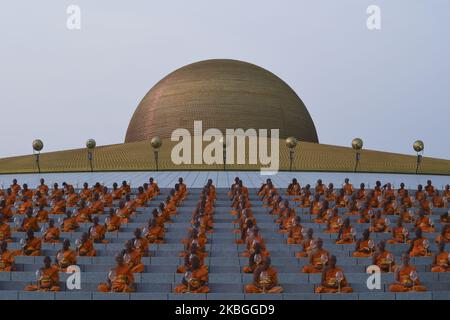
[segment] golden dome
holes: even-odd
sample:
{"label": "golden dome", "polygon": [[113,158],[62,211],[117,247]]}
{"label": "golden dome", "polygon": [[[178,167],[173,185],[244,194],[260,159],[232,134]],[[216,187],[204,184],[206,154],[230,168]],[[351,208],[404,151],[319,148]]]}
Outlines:
{"label": "golden dome", "polygon": [[137,108],[130,122],[125,139],[126,143],[152,139],[155,135],[161,138],[170,138],[172,131],[178,128],[187,128],[193,135],[193,125],[195,120],[203,120],[203,131],[212,128],[220,129],[224,135],[226,129],[248,128],[261,129],[279,129],[280,138],[286,138],[292,136],[301,141],[312,142],[318,142],[316,130],[310,115],[304,104],[294,91],[282,80],[270,72],[258,66],[241,61],[231,60],[207,60],[188,65],[173,72],[157,83],[146,95]]}

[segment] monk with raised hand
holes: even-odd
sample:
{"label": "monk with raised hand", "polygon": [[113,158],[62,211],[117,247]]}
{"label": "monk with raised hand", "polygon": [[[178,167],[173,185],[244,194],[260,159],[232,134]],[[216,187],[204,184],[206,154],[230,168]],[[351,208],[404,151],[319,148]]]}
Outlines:
{"label": "monk with raised hand", "polygon": [[355,247],[355,251],[352,253],[352,257],[363,258],[371,257],[373,254],[375,243],[371,238],[370,240],[370,232],[367,228],[366,230],[364,230],[362,234],[362,238],[358,240]]}
{"label": "monk with raised hand", "polygon": [[59,243],[60,241],[60,232],[59,228],[55,226],[55,222],[52,218],[51,220],[50,218],[48,227],[44,230],[43,229],[42,238],[44,243]]}
{"label": "monk with raised hand", "polygon": [[291,183],[288,186],[286,193],[286,195],[291,196],[299,196],[301,193],[301,187],[296,178],[293,178]]}
{"label": "monk with raised hand", "polygon": [[94,243],[107,243],[110,241],[105,240],[106,229],[105,225],[103,225],[99,224],[99,219],[97,216],[93,218],[93,225],[89,228],[89,232],[90,240],[91,238]]}
{"label": "monk with raised hand", "polygon": [[298,216],[296,216],[293,221],[288,230],[288,234],[287,243],[290,244],[301,244],[303,240],[303,228],[301,224],[301,218]]}
{"label": "monk with raised hand", "polygon": [[392,230],[392,238],[387,241],[389,244],[410,243],[411,241],[409,238],[409,233],[408,229],[404,226],[403,225],[402,219],[399,218],[397,221],[397,225]]}
{"label": "monk with raised hand", "polygon": [[200,259],[195,255],[191,257],[191,266],[182,279],[181,284],[174,288],[174,293],[209,293],[209,287],[207,286],[208,278],[208,270],[205,266],[200,264]]}
{"label": "monk with raised hand", "polygon": [[298,258],[301,258],[308,257],[312,251],[315,247],[316,240],[313,235],[313,229],[309,228],[306,233],[305,239],[302,242],[302,251],[298,252],[294,255]]}
{"label": "monk with raised hand", "polygon": [[36,232],[40,230],[37,217],[33,216],[33,210],[32,208],[28,208],[26,213],[26,217],[22,220],[21,226],[17,228],[17,231],[22,232],[26,232],[29,230]]}
{"label": "monk with raised hand", "polygon": [[429,247],[430,245],[429,240],[422,235],[422,231],[419,227],[415,232],[415,239],[412,240],[411,245],[408,251],[410,257],[431,256],[432,254],[433,253],[429,252]]}
{"label": "monk with raised hand", "polygon": [[140,256],[146,257],[150,256],[148,240],[144,237],[142,236],[142,232],[140,228],[136,228],[134,231],[134,237],[132,240],[133,245],[136,250],[142,255]]}
{"label": "monk with raised hand", "polygon": [[144,234],[145,237],[148,241],[148,243],[154,243],[158,244],[160,243],[164,243],[165,229],[159,225],[157,223],[155,219],[151,218],[148,223],[148,229]]}
{"label": "monk with raised hand", "polygon": [[1,241],[0,244],[0,272],[6,272],[15,271],[15,263],[14,252],[8,250],[8,243],[5,241]]}
{"label": "monk with raised hand", "polygon": [[40,238],[34,236],[34,232],[32,230],[28,230],[26,234],[28,238],[20,240],[22,248],[22,249],[17,251],[15,255],[36,256],[40,256],[41,250],[42,242]]}
{"label": "monk with raised hand", "polygon": [[98,287],[98,291],[103,292],[111,292],[126,293],[130,293],[135,291],[135,286],[134,277],[128,265],[124,261],[123,254],[120,253],[115,256],[116,263],[116,267],[110,270],[106,283],[101,283]]}
{"label": "monk with raised hand", "polygon": [[0,241],[5,241],[10,242],[12,241],[11,234],[11,230],[9,225],[10,224],[6,222],[5,219],[0,219]]}
{"label": "monk with raised hand", "polygon": [[256,268],[253,273],[253,283],[245,285],[245,293],[249,294],[258,293],[282,293],[283,289],[278,283],[277,271],[271,266],[271,261],[270,257],[266,257],[261,265]]}
{"label": "monk with raised hand", "polygon": [[[69,210],[67,210],[66,215],[67,216],[63,219],[62,224],[61,230],[64,232],[75,232],[79,227],[79,225],[75,217],[72,216],[72,212]],[[66,211],[65,207],[64,210],[65,211]]]}
{"label": "monk with raised hand", "polygon": [[344,274],[342,269],[336,266],[336,258],[333,254],[329,260],[328,265],[323,268],[321,281],[321,285],[316,288],[315,291],[317,293],[350,293],[354,291],[347,282]]}
{"label": "monk with raised hand", "polygon": [[95,250],[93,241],[89,238],[89,236],[87,232],[83,232],[85,233],[82,233],[81,238],[76,240],[76,251],[78,256],[88,256],[93,257],[91,256],[96,256],[96,250]]}
{"label": "monk with raised hand", "polygon": [[354,228],[352,226],[349,218],[345,218],[342,225],[339,230],[336,242],[336,244],[350,244],[355,242],[355,237],[356,233]]}
{"label": "monk with raised hand", "polygon": [[253,251],[249,258],[249,265],[243,267],[243,272],[246,273],[252,273],[260,266],[264,263],[265,256],[259,243],[256,243],[254,246]]}
{"label": "monk with raised hand", "polygon": [[377,245],[377,249],[373,256],[372,261],[372,265],[377,265],[383,273],[384,272],[391,272],[396,270],[395,259],[393,254],[387,250],[385,248],[385,241],[379,241],[381,242]]}
{"label": "monk with raised hand", "polygon": [[440,235],[437,236],[435,240],[436,243],[440,243],[442,241],[447,244],[450,243],[450,224],[447,224],[442,227]]}
{"label": "monk with raised hand", "polygon": [[415,229],[421,229],[423,233],[424,232],[427,233],[431,233],[435,232],[435,228],[434,225],[429,217],[430,216],[425,215],[425,211],[421,210],[419,211],[419,215],[415,221]]}
{"label": "monk with raised hand", "polygon": [[36,272],[37,280],[37,285],[29,285],[25,287],[24,291],[50,291],[54,292],[56,291],[60,291],[59,280],[59,271],[57,267],[51,265],[51,260],[49,256],[44,257],[44,267],[40,269]]}
{"label": "monk with raised hand", "polygon": [[420,284],[419,278],[415,267],[409,263],[410,259],[408,254],[404,253],[402,256],[402,265],[396,270],[395,277],[396,283],[389,285],[389,292],[397,292],[428,291],[425,287]]}
{"label": "monk with raised hand", "polygon": [[117,216],[113,208],[110,208],[109,212],[109,216],[105,219],[106,228],[107,232],[112,232],[119,231],[121,225],[121,221],[120,217]]}
{"label": "monk with raised hand", "polygon": [[142,257],[139,251],[135,248],[134,249],[133,241],[129,240],[125,243],[125,248],[123,251],[124,263],[128,265],[129,268],[132,273],[140,273],[144,272],[145,268],[144,264],[140,261]]}
{"label": "monk with raised hand", "polygon": [[76,252],[70,248],[70,240],[68,239],[63,240],[62,248],[56,252],[55,265],[60,271],[65,272],[69,266],[78,264],[77,263]]}
{"label": "monk with raised hand", "polygon": [[206,253],[199,248],[197,244],[193,243],[190,247],[190,248],[181,254],[179,255],[184,257],[184,264],[177,267],[177,273],[184,273],[192,268],[192,257],[195,256],[199,258],[201,267],[204,263],[204,259],[207,255],[207,253]]}
{"label": "monk with raised hand", "polygon": [[329,253],[327,250],[323,249],[323,240],[319,237],[316,242],[315,249],[313,249],[309,257],[309,265],[305,265],[302,269],[303,274],[304,273],[321,273],[324,267],[328,262],[329,258]]}

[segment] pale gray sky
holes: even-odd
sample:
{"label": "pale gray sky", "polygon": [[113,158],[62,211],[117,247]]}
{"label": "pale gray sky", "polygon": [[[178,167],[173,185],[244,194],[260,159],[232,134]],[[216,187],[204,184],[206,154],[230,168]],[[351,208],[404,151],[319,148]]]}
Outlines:
{"label": "pale gray sky", "polygon": [[[450,123],[450,1],[446,0],[289,0],[272,1],[260,0],[197,0],[143,1],[84,0],[32,1],[15,0],[2,3],[0,10],[0,157],[32,153],[31,141],[36,138],[44,140],[46,151],[84,147],[85,140],[93,136],[100,145],[123,143],[129,120],[140,100],[155,83],[167,74],[184,65],[205,59],[224,58],[243,60],[264,67],[286,81],[304,101],[315,123],[321,143],[349,146],[352,137],[362,137],[366,148],[412,154],[412,142],[419,138],[425,141],[425,155],[450,159],[449,127]],[[381,8],[382,30],[371,31],[366,28],[366,8],[373,3]],[[69,31],[66,27],[66,9],[71,3],[81,7],[81,31]]]}

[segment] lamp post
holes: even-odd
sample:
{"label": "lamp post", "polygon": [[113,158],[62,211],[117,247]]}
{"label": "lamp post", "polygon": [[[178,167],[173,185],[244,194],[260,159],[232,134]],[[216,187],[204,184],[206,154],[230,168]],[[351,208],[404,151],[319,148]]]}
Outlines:
{"label": "lamp post", "polygon": [[158,161],[158,157],[159,149],[162,145],[162,140],[157,136],[153,138],[152,137],[151,144],[153,148],[154,155],[156,167],[156,171],[159,171]]}
{"label": "lamp post", "polygon": [[415,152],[416,150],[417,155],[416,174],[418,173],[419,167],[423,157],[424,144],[423,141],[419,140],[416,140],[413,144],[413,148]]}
{"label": "lamp post", "polygon": [[38,173],[40,174],[41,173],[40,164],[40,151],[43,149],[44,145],[42,140],[38,139],[35,139],[32,144],[33,152],[38,169]]}
{"label": "lamp post", "polygon": [[292,137],[288,137],[285,142],[287,147],[289,148],[289,154],[290,164],[289,171],[292,171],[292,167],[294,158],[295,148],[296,147],[298,142],[296,138],[291,136]]}
{"label": "lamp post", "polygon": [[359,138],[356,138],[352,140],[352,148],[356,151],[355,158],[355,163],[354,172],[356,172],[360,159],[360,150],[362,149],[363,145],[363,140]]}
{"label": "lamp post", "polygon": [[93,151],[96,146],[96,141],[93,139],[88,139],[86,142],[86,146],[88,150],[88,159],[90,164],[91,172],[93,172]]}
{"label": "lamp post", "polygon": [[222,145],[223,149],[223,170],[226,171],[226,148],[227,146],[226,141],[223,136],[219,139],[219,141]]}

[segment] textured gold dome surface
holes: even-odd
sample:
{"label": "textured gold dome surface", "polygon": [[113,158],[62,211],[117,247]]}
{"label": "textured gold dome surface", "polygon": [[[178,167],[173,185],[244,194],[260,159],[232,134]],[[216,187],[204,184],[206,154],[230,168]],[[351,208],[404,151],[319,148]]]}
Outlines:
{"label": "textured gold dome surface", "polygon": [[267,129],[280,129],[280,138],[286,138],[292,136],[302,141],[311,142],[318,142],[316,129],[309,113],[304,104],[294,91],[282,80],[267,70],[249,63],[233,60],[207,60],[188,65],[173,72],[157,83],[145,96],[137,108],[130,122],[124,142],[135,142],[152,139],[155,135],[164,138],[170,138],[173,130],[179,128],[186,128],[193,134],[193,124],[195,120],[203,120],[203,131],[209,128],[219,128],[224,134],[226,129],[242,128]]}

